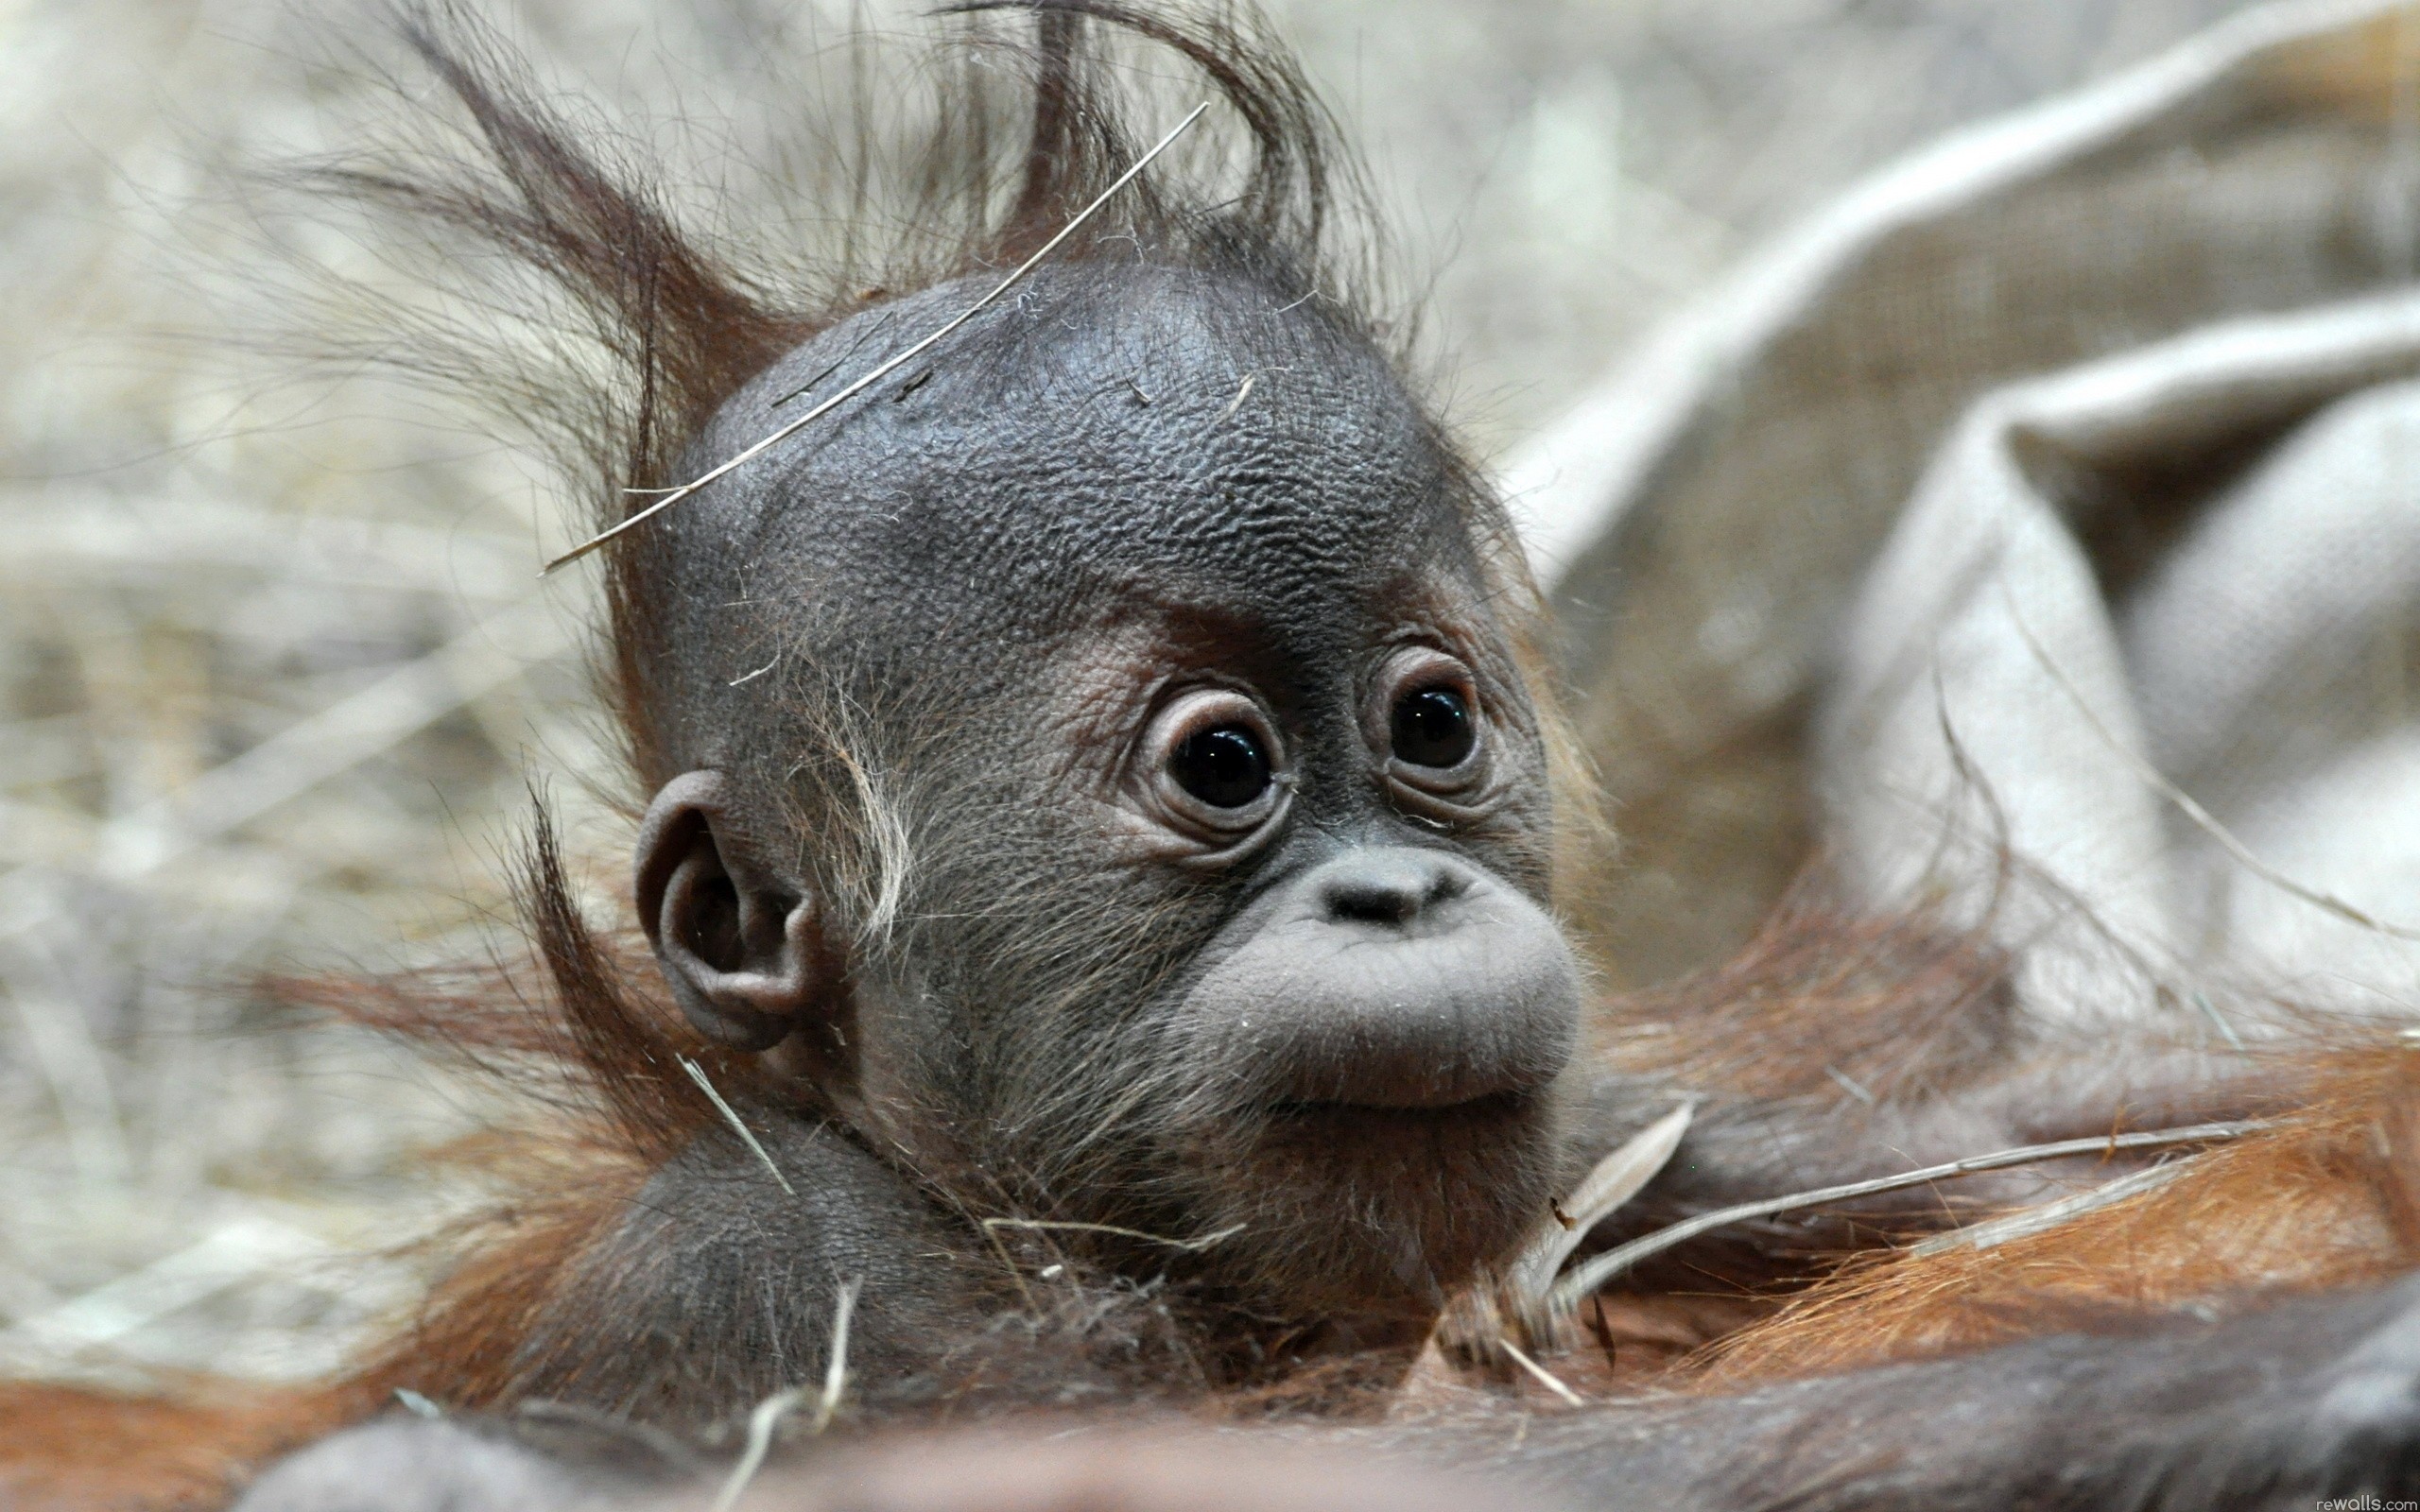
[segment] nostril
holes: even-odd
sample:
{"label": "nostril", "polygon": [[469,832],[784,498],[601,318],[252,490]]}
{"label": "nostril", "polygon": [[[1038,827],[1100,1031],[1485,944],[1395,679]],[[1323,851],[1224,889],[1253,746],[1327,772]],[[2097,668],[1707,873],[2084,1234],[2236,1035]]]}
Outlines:
{"label": "nostril", "polygon": [[1400,924],[1409,921],[1422,908],[1424,889],[1416,885],[1405,885],[1400,879],[1369,877],[1337,879],[1324,889],[1324,901],[1331,918],[1341,920]]}
{"label": "nostril", "polygon": [[1468,882],[1454,868],[1426,857],[1392,855],[1363,859],[1333,868],[1321,882],[1320,896],[1329,917],[1335,920],[1405,925],[1412,921],[1426,909],[1462,894]]}

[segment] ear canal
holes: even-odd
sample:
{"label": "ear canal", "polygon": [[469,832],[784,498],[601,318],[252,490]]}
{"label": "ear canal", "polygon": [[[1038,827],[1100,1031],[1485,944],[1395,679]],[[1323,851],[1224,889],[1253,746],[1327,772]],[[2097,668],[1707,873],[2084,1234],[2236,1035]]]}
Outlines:
{"label": "ear canal", "polygon": [[640,916],[671,990],[694,1027],[717,1041],[743,1051],[769,1050],[808,1022],[825,1005],[829,988],[819,917],[812,897],[773,878],[747,853],[732,811],[729,782],[719,771],[693,771],[667,783],[651,804],[639,836],[635,881]]}

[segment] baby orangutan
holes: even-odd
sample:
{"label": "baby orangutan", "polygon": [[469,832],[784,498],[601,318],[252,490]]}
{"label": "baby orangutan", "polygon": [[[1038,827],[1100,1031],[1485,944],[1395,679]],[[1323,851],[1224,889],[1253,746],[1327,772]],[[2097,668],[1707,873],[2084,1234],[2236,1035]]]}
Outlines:
{"label": "baby orangutan", "polygon": [[[418,45],[475,118],[494,163],[482,179],[353,175],[345,187],[530,259],[620,336],[624,453],[599,527],[692,480],[709,479],[606,544],[610,682],[646,801],[633,887],[653,967],[624,960],[579,919],[542,831],[529,919],[552,982],[553,1054],[595,1093],[597,1155],[443,1283],[421,1321],[298,1419],[286,1441],[383,1411],[398,1392],[447,1418],[390,1418],[323,1441],[261,1480],[246,1508],[562,1505],[699,1497],[757,1404],[845,1372],[850,1415],[896,1421],[989,1408],[1256,1400],[1320,1486],[1341,1456],[1393,1456],[1365,1497],[1403,1506],[1408,1462],[1438,1461],[1595,1506],[2287,1506],[2336,1489],[2411,1490],[2420,1441],[2420,1309],[2407,1288],[2134,1339],[2059,1338],[1730,1396],[1605,1403],[1544,1418],[1485,1399],[1426,1428],[1309,1423],[1312,1408],[1382,1400],[1410,1367],[1449,1298],[1497,1267],[1598,1156],[1692,1094],[1667,1078],[1599,1070],[1581,1053],[1586,978],[1550,910],[1561,754],[1535,672],[1536,602],[1502,510],[1426,409],[1323,250],[1331,185],[1347,178],[1292,67],[1229,26],[1058,0],[1038,4],[1028,141],[951,267],[900,291],[792,308],[725,273],[554,123],[424,25]],[[1666,1214],[2108,1125],[2118,1090],[2065,1066],[1963,1098],[1820,1117],[1799,1103],[1711,1102],[1641,1211]],[[1190,59],[1249,136],[1249,172],[1215,194],[1135,163],[1095,34],[1114,29]],[[1078,1477],[1030,1505],[1270,1504],[1269,1477],[1203,1440],[1108,1436]],[[976,1505],[785,1480],[777,1464],[751,1505]],[[941,1464],[1059,1464],[1054,1451],[955,1439]],[[860,392],[850,387],[979,303],[973,317]],[[1007,271],[1071,224],[1076,232],[988,304]]]}

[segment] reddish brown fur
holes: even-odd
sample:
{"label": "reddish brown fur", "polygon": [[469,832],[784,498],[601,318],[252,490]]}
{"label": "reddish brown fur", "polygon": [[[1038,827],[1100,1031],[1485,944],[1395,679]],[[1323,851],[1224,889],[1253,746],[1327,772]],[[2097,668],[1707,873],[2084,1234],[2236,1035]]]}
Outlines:
{"label": "reddish brown fur", "polygon": [[1843,1074],[1878,1099],[1910,1099],[1947,1090],[1983,1068],[2004,1045],[2007,962],[1977,931],[1951,929],[1921,915],[1864,917],[1836,903],[1821,871],[1811,871],[1793,885],[1739,953],[1721,963],[1669,985],[1623,994],[1610,1001],[1599,1018],[1602,1051],[1610,1063],[1627,1069],[1667,1073],[1690,1085],[1757,1098],[1819,1098],[1829,1103],[1850,1095],[1832,1074]]}
{"label": "reddish brown fur", "polygon": [[[633,163],[605,159],[539,102],[539,94],[484,30],[441,3],[406,12],[404,38],[461,105],[485,150],[483,166],[461,161],[373,162],[313,173],[311,186],[466,251],[537,272],[567,303],[567,335],[594,343],[605,375],[578,365],[483,381],[495,357],[482,332],[437,330],[420,362],[446,383],[494,384],[516,420],[536,429],[587,489],[595,530],[616,526],[667,485],[680,455],[726,399],[780,355],[867,302],[1015,262],[1053,233],[1136,154],[1108,94],[1083,76],[1101,65],[1094,55],[1064,53],[1079,16],[1105,24],[1188,59],[1221,91],[1253,146],[1252,173],[1220,208],[1222,225],[1319,257],[1330,207],[1360,193],[1354,164],[1328,158],[1333,124],[1287,66],[1235,17],[1166,18],[1098,0],[966,0],[947,11],[1047,10],[1049,22],[1034,50],[993,45],[954,79],[954,94],[917,163],[917,202],[901,208],[918,236],[869,266],[853,246],[838,266],[806,270],[716,249],[675,221],[660,185]],[[657,719],[666,702],[645,686],[647,652],[657,644],[655,557],[633,536],[608,551],[598,683],[622,734],[629,775],[648,794],[670,777]],[[1134,181],[1055,253],[1071,262],[1118,241],[1181,245],[1202,232],[1194,206],[1150,176]],[[1032,75],[1022,149],[1000,153],[997,91],[983,76],[1003,66]],[[1322,280],[1337,292],[1368,281],[1366,273],[1329,266]]]}
{"label": "reddish brown fur", "polygon": [[2200,1153],[2187,1174],[2160,1187],[2080,1216],[2052,1230],[1980,1250],[1956,1249],[1921,1259],[1894,1250],[1858,1259],[1769,1318],[1727,1338],[1692,1365],[1706,1389],[1974,1349],[2060,1329],[2118,1325],[2190,1307],[2208,1313],[2283,1294],[2375,1284],[2420,1265],[2420,1049],[2393,1041],[2337,1052],[2309,1068],[2303,1105],[2266,1131]]}
{"label": "reddish brown fur", "polygon": [[531,1326],[583,1247],[615,1218],[651,1173],[721,1116],[678,1062],[686,1058],[734,1094],[754,1086],[765,1074],[757,1061],[703,1041],[669,1004],[635,986],[656,980],[627,936],[613,940],[593,931],[576,909],[553,831],[542,812],[524,859],[521,891],[540,972],[421,973],[347,986],[327,980],[308,985],[306,999],[341,1016],[426,1043],[539,1093],[554,1116],[510,1145],[494,1170],[513,1190],[493,1212],[456,1237],[459,1263],[436,1288],[417,1317],[337,1393],[375,1405],[406,1386],[453,1406],[482,1407],[509,1402],[527,1362],[516,1358]]}
{"label": "reddish brown fur", "polygon": [[650,1168],[626,1152],[595,1151],[588,1157],[549,1160],[555,1174],[550,1182],[528,1181],[519,1197],[488,1216],[462,1246],[460,1263],[432,1291],[412,1322],[369,1358],[336,1392],[374,1411],[389,1400],[395,1388],[410,1389],[451,1406],[475,1410],[509,1403],[530,1363],[518,1357],[536,1319],[556,1295],[572,1262],[613,1221],[644,1182]]}
{"label": "reddish brown fur", "polygon": [[13,1512],[198,1512],[221,1505],[261,1467],[284,1452],[363,1415],[353,1403],[324,1391],[226,1387],[202,1383],[180,1394],[147,1397],[116,1395],[62,1385],[0,1383],[0,1501]]}

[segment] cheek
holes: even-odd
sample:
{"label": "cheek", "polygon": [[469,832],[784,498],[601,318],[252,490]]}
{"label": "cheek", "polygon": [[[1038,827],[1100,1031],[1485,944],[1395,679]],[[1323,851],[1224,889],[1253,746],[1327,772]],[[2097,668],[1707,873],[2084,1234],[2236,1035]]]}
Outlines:
{"label": "cheek", "polygon": [[1502,804],[1466,837],[1466,843],[1499,875],[1541,905],[1549,901],[1556,820],[1544,747],[1531,739],[1506,755],[1516,764]]}
{"label": "cheek", "polygon": [[925,972],[930,989],[962,1004],[970,1014],[1038,1026],[1063,1019],[1123,1019],[1215,932],[1224,907],[1212,888],[1137,858],[1116,805],[1061,792],[1041,799],[1026,789],[1010,802],[962,796],[927,835],[934,853],[948,858],[926,869],[912,900],[914,944],[897,954]]}

